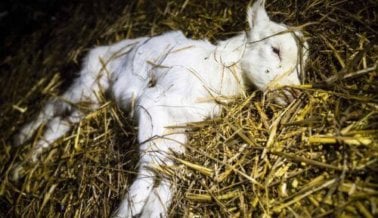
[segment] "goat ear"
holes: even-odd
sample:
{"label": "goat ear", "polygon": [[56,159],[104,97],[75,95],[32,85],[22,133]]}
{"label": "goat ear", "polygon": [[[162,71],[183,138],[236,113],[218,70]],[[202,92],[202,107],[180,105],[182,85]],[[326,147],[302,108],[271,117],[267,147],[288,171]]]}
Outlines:
{"label": "goat ear", "polygon": [[265,9],[265,0],[257,0],[253,5],[253,6],[248,8],[247,13],[247,19],[250,29],[252,30],[255,26],[263,24],[269,21],[269,18]]}

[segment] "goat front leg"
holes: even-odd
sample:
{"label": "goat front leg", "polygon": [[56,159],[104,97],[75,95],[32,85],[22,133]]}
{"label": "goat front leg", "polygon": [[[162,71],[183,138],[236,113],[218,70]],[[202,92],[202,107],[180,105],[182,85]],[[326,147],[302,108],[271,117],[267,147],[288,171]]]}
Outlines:
{"label": "goat front leg", "polygon": [[172,126],[177,124],[171,111],[167,110],[168,105],[164,99],[159,99],[159,92],[153,93],[152,91],[151,96],[144,95],[140,101],[136,111],[138,119],[139,128],[138,139],[140,143],[140,157],[138,174],[135,180],[130,187],[118,210],[114,217],[125,217],[130,218],[135,216],[148,217],[166,217],[168,208],[171,202],[174,190],[172,185],[169,179],[159,175],[154,169],[159,166],[169,166],[173,164],[171,157],[172,153],[184,153],[184,143],[186,143],[186,135],[166,127]]}
{"label": "goat front leg", "polygon": [[[141,216],[146,218],[151,217],[161,218],[162,217],[168,217],[168,211],[169,207],[172,202],[173,195],[175,191],[175,188],[170,179],[165,175],[158,175],[154,187],[148,196],[146,203],[143,208]],[[172,151],[176,154],[180,154],[184,152],[184,144],[187,140],[187,136],[183,133],[173,133],[167,130],[168,134],[164,136],[163,135],[164,139],[159,140],[157,143],[161,142],[163,147],[168,149],[168,151],[163,151],[166,155],[162,157],[156,157],[159,162],[162,162],[162,165],[171,166],[174,162],[168,157],[173,154],[167,153]],[[154,146],[159,147],[158,144]]]}

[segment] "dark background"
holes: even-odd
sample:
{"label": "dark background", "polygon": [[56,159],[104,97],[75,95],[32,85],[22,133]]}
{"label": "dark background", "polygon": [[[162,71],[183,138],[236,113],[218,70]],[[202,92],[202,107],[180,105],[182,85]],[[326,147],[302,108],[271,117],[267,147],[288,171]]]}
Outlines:
{"label": "dark background", "polygon": [[2,0],[0,3],[0,47],[0,55],[4,56],[6,51],[5,50],[6,44],[10,43],[10,37],[14,41],[20,40],[22,36],[30,33],[34,30],[40,27],[46,23],[53,22],[56,20],[55,15],[61,8],[63,4],[72,4],[72,1],[54,0]]}

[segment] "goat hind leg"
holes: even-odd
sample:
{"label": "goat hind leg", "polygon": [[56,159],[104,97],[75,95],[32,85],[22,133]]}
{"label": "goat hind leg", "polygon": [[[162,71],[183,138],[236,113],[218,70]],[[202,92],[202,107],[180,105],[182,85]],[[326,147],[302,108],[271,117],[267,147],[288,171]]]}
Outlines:
{"label": "goat hind leg", "polygon": [[[93,110],[99,107],[99,100],[97,94],[108,89],[110,81],[109,76],[105,71],[109,72],[100,60],[109,56],[109,49],[106,47],[102,47],[91,50],[86,58],[79,76],[62,96],[54,98],[48,101],[46,105],[34,120],[22,127],[14,139],[14,144],[19,145],[24,143],[33,136],[34,132],[42,125],[45,125],[44,132],[41,137],[36,143],[36,145],[30,153],[29,157],[24,162],[36,161],[42,150],[61,137],[70,130],[72,125],[80,121],[84,116],[84,112],[76,106],[77,104],[83,102],[89,103],[88,109]],[[14,169],[13,176],[14,180],[18,179],[20,170],[22,170],[22,162]]]}
{"label": "goat hind leg", "polygon": [[23,126],[13,139],[13,144],[17,146],[24,144],[25,142],[31,138],[34,133],[39,127],[41,125],[46,122],[53,117],[54,117],[59,108],[65,107],[64,106],[60,107],[59,106],[57,102],[53,99],[52,99],[48,101],[46,105],[34,120],[30,122]]}

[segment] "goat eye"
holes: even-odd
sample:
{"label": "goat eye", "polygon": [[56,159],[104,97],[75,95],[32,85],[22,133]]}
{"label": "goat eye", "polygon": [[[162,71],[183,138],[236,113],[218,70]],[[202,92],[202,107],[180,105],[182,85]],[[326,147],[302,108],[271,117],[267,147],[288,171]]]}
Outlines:
{"label": "goat eye", "polygon": [[278,48],[274,47],[272,47],[272,51],[277,55],[280,57],[280,50]]}

